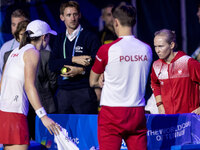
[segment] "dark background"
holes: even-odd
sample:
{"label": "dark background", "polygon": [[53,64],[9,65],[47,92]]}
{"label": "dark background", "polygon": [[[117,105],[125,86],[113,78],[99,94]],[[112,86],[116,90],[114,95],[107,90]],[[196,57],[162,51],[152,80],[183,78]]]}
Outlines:
{"label": "dark background", "polygon": [[[136,36],[140,39],[147,43],[153,48],[153,42],[154,32],[161,29],[165,28],[170,29],[175,31],[177,35],[178,49],[182,49],[181,16],[180,4],[181,0],[135,0],[137,9],[137,31]],[[10,26],[10,15],[15,9],[20,8],[26,10],[29,14],[30,20],[39,19],[43,20],[49,23],[53,29],[57,31],[58,33],[64,31],[65,29],[64,23],[60,20],[59,15],[59,5],[65,0],[29,0],[32,2],[27,2],[24,0],[2,0],[0,10],[0,34],[1,32],[0,41],[0,46],[6,41],[12,38]],[[89,28],[95,32],[98,32],[99,28],[99,20],[101,13],[101,8],[109,3],[118,4],[123,1],[119,0],[76,0],[80,5],[81,10],[82,14],[81,24],[85,27]],[[196,15],[197,11],[197,2],[200,0],[184,0],[186,5],[186,15],[187,23],[186,21],[187,29],[187,51],[190,56],[198,45],[199,41],[200,30],[200,26]],[[124,1],[131,4],[131,0],[126,0]]]}
{"label": "dark background", "polygon": [[[198,0],[132,0],[136,2],[137,14],[136,37],[143,41],[151,46],[153,53],[154,60],[158,58],[154,51],[153,42],[154,32],[164,28],[170,29],[176,32],[177,36],[178,49],[182,51],[182,40],[181,7],[181,1],[184,1],[186,8],[185,10],[187,22],[186,21],[187,35],[187,46],[186,51],[188,55],[191,55],[195,50],[199,44],[200,40],[199,38],[200,32],[200,25],[196,14],[198,9],[197,4]],[[26,10],[29,14],[30,20],[39,19],[43,20],[50,24],[51,27],[59,33],[65,31],[65,27],[64,23],[60,20],[59,13],[59,7],[63,0],[1,0],[0,15],[0,46],[6,41],[12,38],[10,26],[10,15],[16,8],[20,8]],[[101,8],[108,4],[108,3],[119,4],[122,0],[76,0],[80,5],[82,15],[81,22],[82,26],[90,29],[97,33],[99,30],[99,20],[101,13]],[[151,94],[150,85],[147,89],[147,99]],[[133,2],[130,0],[123,1],[131,4]]]}

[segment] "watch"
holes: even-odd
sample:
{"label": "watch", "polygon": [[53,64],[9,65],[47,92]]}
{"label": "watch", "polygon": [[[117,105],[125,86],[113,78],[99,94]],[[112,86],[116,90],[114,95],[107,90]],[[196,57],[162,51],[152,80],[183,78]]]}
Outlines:
{"label": "watch", "polygon": [[81,74],[81,75],[85,75],[86,71],[85,73],[85,69],[84,68]]}

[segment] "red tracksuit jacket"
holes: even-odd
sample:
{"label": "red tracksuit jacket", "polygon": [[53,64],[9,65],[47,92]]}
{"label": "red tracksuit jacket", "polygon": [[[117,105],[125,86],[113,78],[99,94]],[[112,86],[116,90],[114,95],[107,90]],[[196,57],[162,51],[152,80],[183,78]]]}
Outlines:
{"label": "red tracksuit jacket", "polygon": [[155,96],[161,95],[166,114],[186,113],[190,113],[191,112],[195,109],[199,107],[200,103],[199,97],[199,93],[200,71],[200,63],[192,58],[188,56],[183,52],[182,51],[178,51],[178,52],[170,64],[168,64],[163,60],[160,59],[154,62],[152,67],[151,80],[151,85],[153,92]]}

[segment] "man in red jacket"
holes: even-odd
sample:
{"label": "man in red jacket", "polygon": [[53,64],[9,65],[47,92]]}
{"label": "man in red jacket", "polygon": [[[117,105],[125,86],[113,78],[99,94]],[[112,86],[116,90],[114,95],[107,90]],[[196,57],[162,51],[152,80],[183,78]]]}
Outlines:
{"label": "man in red jacket", "polygon": [[191,113],[191,112],[195,113],[200,114],[200,110],[199,93],[200,71],[200,63],[192,58],[188,56],[182,51],[175,52],[176,44],[176,34],[172,31],[165,29],[158,31],[155,34],[154,42],[155,50],[159,58],[158,60],[153,63],[151,77],[151,86],[156,99],[157,106],[160,114],[166,114],[187,113]]}

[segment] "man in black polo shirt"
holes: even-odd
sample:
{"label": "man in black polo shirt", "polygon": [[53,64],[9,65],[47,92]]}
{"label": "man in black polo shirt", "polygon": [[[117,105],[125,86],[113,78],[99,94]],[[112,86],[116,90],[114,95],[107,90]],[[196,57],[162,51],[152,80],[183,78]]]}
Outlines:
{"label": "man in black polo shirt", "polygon": [[100,35],[101,41],[102,44],[106,44],[110,43],[118,38],[116,34],[115,33],[113,26],[113,18],[112,13],[111,11],[114,6],[115,5],[109,4],[105,6],[102,10],[102,15],[101,17],[104,22],[104,27],[102,31],[100,31]]}
{"label": "man in black polo shirt", "polygon": [[49,65],[50,63],[50,68],[53,72],[57,72],[58,76],[58,90],[56,95],[58,107],[58,113],[71,114],[75,113],[78,114],[93,114],[97,113],[97,109],[98,105],[97,102],[96,95],[93,89],[89,87],[89,74],[97,51],[101,44],[97,36],[85,29],[79,24],[79,20],[81,16],[80,11],[79,4],[74,1],[70,1],[63,3],[60,7],[60,18],[65,24],[66,28],[66,32],[59,34],[55,40],[53,48],[51,52],[50,60]]}

